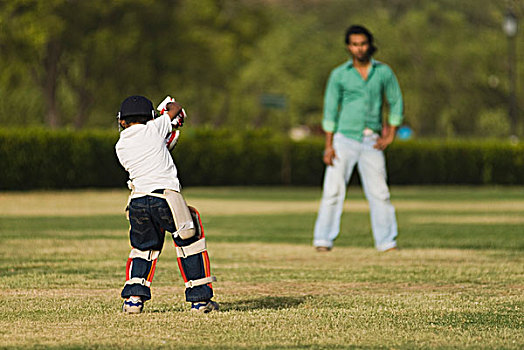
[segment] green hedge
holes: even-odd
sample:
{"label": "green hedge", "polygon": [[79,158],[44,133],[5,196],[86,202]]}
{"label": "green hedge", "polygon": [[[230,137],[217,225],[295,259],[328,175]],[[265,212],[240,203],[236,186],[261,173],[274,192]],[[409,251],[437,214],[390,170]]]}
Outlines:
{"label": "green hedge", "polygon": [[[324,142],[321,136],[297,142],[281,135],[275,135],[267,130],[260,131],[202,130],[185,129],[173,154],[179,171],[179,176],[184,186],[231,185],[276,185],[321,186],[324,167],[321,160]],[[20,130],[4,129],[0,131],[0,190],[57,189],[95,187],[125,187],[127,175],[120,166],[114,152],[114,145],[118,138],[118,131],[77,131],[65,130],[54,131],[43,129]],[[476,185],[491,184],[524,185],[524,145],[498,141],[469,141],[415,140],[411,141],[396,141],[386,152],[390,183],[403,185],[414,184],[471,184]]]}
{"label": "green hedge", "polygon": [[390,182],[394,184],[436,184],[503,185],[524,185],[524,143],[514,144],[509,142],[493,140],[485,141],[471,141],[457,140],[453,141],[433,140],[408,141],[407,142],[397,141],[387,150],[387,158]]}
{"label": "green hedge", "polygon": [[78,188],[89,187],[114,187],[123,182],[125,185],[126,173],[117,166],[118,162],[113,148],[118,136],[116,131],[112,132],[100,131],[78,132],[62,130],[54,131],[41,129],[21,130],[9,130],[0,130],[0,190],[52,189]]}

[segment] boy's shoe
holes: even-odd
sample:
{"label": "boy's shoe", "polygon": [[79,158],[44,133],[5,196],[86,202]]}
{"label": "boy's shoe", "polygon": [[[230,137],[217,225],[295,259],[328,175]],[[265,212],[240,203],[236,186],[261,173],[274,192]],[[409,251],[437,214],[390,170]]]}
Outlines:
{"label": "boy's shoe", "polygon": [[130,297],[124,301],[122,308],[123,313],[133,314],[137,314],[142,312],[144,304],[140,297]]}
{"label": "boy's shoe", "polygon": [[193,312],[208,313],[214,310],[219,310],[219,304],[211,300],[207,300],[209,301],[197,302],[193,302],[191,307],[191,311]]}

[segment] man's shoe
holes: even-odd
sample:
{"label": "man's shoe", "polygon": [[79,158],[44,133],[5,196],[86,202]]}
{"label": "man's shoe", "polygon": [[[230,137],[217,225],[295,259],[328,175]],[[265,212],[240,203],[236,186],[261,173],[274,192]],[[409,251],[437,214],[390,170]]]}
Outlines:
{"label": "man's shoe", "polygon": [[388,252],[397,251],[399,250],[399,248],[395,246],[395,247],[390,248],[385,250],[384,252]]}
{"label": "man's shoe", "polygon": [[321,246],[317,246],[316,249],[317,252],[327,252],[331,251],[332,248],[330,247]]}
{"label": "man's shoe", "polygon": [[215,310],[218,311],[219,309],[219,304],[211,300],[207,301],[201,302],[193,302],[191,307],[191,311],[193,312],[208,313]]}
{"label": "man's shoe", "polygon": [[138,314],[142,312],[144,304],[140,297],[131,297],[127,299],[126,299],[123,304],[122,309],[123,312],[129,314]]}

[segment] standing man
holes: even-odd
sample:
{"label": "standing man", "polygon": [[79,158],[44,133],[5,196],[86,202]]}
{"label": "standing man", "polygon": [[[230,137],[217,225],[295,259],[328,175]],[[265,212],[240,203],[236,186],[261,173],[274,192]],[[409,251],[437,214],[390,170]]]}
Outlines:
{"label": "standing man", "polygon": [[[333,70],[330,75],[324,96],[324,114],[322,125],[325,135],[325,148],[323,159],[326,166],[323,188],[323,194],[314,230],[314,245],[318,251],[330,251],[340,230],[340,221],[349,180],[356,164],[359,173],[364,192],[369,203],[372,230],[376,248],[380,251],[387,251],[396,249],[397,226],[395,210],[390,201],[390,195],[386,180],[386,171],[384,150],[393,142],[397,128],[403,120],[403,103],[401,91],[397,79],[389,66],[372,58],[377,49],[374,45],[372,34],[363,26],[353,25],[346,30],[345,40],[351,59]],[[381,118],[384,96],[389,106],[389,114],[387,122]]]}

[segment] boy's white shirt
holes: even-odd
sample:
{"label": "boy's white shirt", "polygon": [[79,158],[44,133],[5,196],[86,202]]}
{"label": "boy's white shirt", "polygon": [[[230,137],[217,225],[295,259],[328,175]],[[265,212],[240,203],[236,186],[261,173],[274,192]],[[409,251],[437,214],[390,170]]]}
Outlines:
{"label": "boy's white shirt", "polygon": [[120,133],[120,137],[115,146],[117,156],[124,169],[128,172],[136,193],[132,195],[132,198],[137,198],[158,189],[170,189],[180,192],[180,183],[177,176],[177,170],[170,153],[165,144],[165,138],[168,133],[172,131],[171,119],[165,114],[144,124],[139,124],[133,125],[125,129]]}

